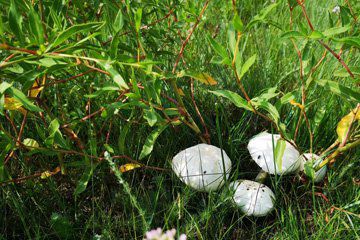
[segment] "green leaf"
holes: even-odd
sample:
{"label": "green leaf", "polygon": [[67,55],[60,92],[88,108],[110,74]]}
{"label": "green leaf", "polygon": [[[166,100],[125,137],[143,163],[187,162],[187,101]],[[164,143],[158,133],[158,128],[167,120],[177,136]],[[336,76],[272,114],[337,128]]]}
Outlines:
{"label": "green leaf", "polygon": [[114,150],[113,147],[108,144],[104,144],[104,146],[106,150],[107,151],[112,154],[114,154]]}
{"label": "green leaf", "polygon": [[288,31],[282,34],[281,37],[282,38],[302,38],[306,36],[300,32],[296,31],[291,30],[293,31]]}
{"label": "green leaf", "polygon": [[227,98],[229,100],[236,106],[240,108],[243,108],[250,111],[254,111],[253,110],[250,104],[244,99],[241,96],[234,92],[227,90],[217,90],[215,91],[209,91],[209,92],[221,97]]}
{"label": "green leaf", "polygon": [[287,93],[278,100],[277,101],[275,105],[276,108],[279,109],[285,104],[289,103],[291,100],[295,99],[295,96],[293,92],[289,92]]}
{"label": "green leaf", "polygon": [[45,66],[43,67],[49,68],[53,66],[61,65],[65,65],[68,63],[58,60],[59,59],[50,58],[44,57],[46,58],[42,58],[37,61],[39,62],[32,62],[38,64],[41,66]]}
{"label": "green leaf", "polygon": [[141,151],[139,159],[142,159],[150,154],[152,151],[156,140],[161,133],[168,125],[164,125],[159,127],[150,133],[150,134],[147,138],[144,145],[143,146],[142,151]]}
{"label": "green leaf", "polygon": [[22,103],[25,108],[31,111],[38,112],[42,112],[43,110],[32,103],[26,96],[26,95],[19,90],[13,87],[11,87],[6,90],[6,91],[9,95],[13,97],[17,100]]}
{"label": "green leaf", "polygon": [[[3,33],[4,35],[4,25],[2,19],[2,17],[0,17],[0,37],[4,37]],[[3,42],[5,42],[4,40]]]}
{"label": "green leaf", "polygon": [[18,64],[14,64],[16,65],[13,65],[9,67],[6,68],[6,71],[9,71],[13,73],[20,74],[24,72],[24,69]]}
{"label": "green leaf", "polygon": [[277,167],[277,171],[282,172],[282,161],[286,146],[286,141],[282,139],[279,139],[276,144],[274,152],[274,156],[276,167]]}
{"label": "green leaf", "polygon": [[32,34],[35,38],[39,46],[40,45],[44,43],[44,32],[40,17],[39,16],[35,11],[32,6],[31,6],[29,14],[29,18],[30,30]]}
{"label": "green leaf", "polygon": [[4,82],[0,83],[0,95],[2,95],[8,88],[12,87],[12,85],[14,84],[10,83],[3,81]]}
{"label": "green leaf", "polygon": [[21,14],[18,11],[16,7],[16,4],[14,0],[11,0],[11,2],[9,12],[9,24],[10,28],[15,36],[18,37],[21,43],[24,43],[24,35],[22,31],[22,22],[23,18]]}
{"label": "green leaf", "polygon": [[147,121],[149,125],[150,127],[151,125],[151,127],[155,125],[158,119],[157,120],[157,115],[154,109],[152,108],[148,109],[150,110],[144,109],[144,117]]}
{"label": "green leaf", "polygon": [[[75,187],[74,195],[77,196],[86,190],[89,180],[90,182],[91,177],[93,174],[95,167],[96,169],[97,164],[93,163],[92,164],[88,163],[84,170],[82,175],[78,183],[77,184],[76,189]],[[90,160],[86,160],[87,163]]]}
{"label": "green leaf", "polygon": [[106,71],[108,71],[114,82],[118,85],[120,89],[129,89],[129,87],[118,71],[112,66],[110,61],[105,62],[107,63],[99,62],[97,63],[102,66]]}
{"label": "green leaf", "polygon": [[113,24],[113,27],[116,33],[120,31],[123,27],[124,23],[122,11],[120,8],[115,18],[115,20]]}
{"label": "green leaf", "polygon": [[253,105],[254,105],[260,108],[265,110],[269,113],[271,117],[278,126],[279,126],[280,117],[279,113],[275,107],[270,103],[266,101],[252,101]]}
{"label": "green leaf", "polygon": [[123,126],[122,126],[118,140],[119,153],[121,154],[125,154],[126,141],[126,137],[131,127],[131,124],[129,123],[127,124]]}
{"label": "green leaf", "polygon": [[3,117],[4,113],[3,110],[4,112],[5,100],[5,95],[0,95],[0,115],[2,115]]}
{"label": "green leaf", "polygon": [[238,47],[236,45],[237,40],[236,37],[237,35],[232,24],[229,26],[229,30],[227,31],[228,35],[229,47],[231,51],[233,57],[234,55],[235,57],[235,54],[238,56],[237,52],[239,51]]}
{"label": "green leaf", "polygon": [[210,37],[212,36],[207,36],[207,39],[211,46],[215,51],[216,53],[222,57],[222,62],[220,62],[227,65],[231,65],[231,61],[225,48],[222,46],[212,38]]}
{"label": "green leaf", "polygon": [[238,15],[239,14],[235,14],[234,18],[233,19],[233,23],[235,30],[240,31],[238,32],[242,32],[244,28],[243,23]]}
{"label": "green leaf", "polygon": [[59,129],[60,125],[59,121],[55,118],[56,119],[53,119],[49,125],[48,129],[49,131],[49,135],[52,135],[56,133]]}
{"label": "green leaf", "polygon": [[74,35],[81,32],[88,32],[95,29],[95,30],[102,26],[104,24],[101,22],[93,22],[89,23],[74,25],[68,28],[59,34],[55,40],[51,43],[47,49],[47,51],[51,49],[56,47],[64,42]]}
{"label": "green leaf", "polygon": [[277,87],[273,87],[271,88],[265,89],[259,96],[252,99],[252,101],[267,101],[279,95],[279,92],[275,91],[277,90]]}
{"label": "green leaf", "polygon": [[349,25],[342,27],[336,27],[328,29],[327,29],[321,33],[323,34],[323,35],[327,37],[331,37],[345,32],[351,29],[351,26]]}
{"label": "green leaf", "polygon": [[313,30],[309,36],[307,36],[311,39],[315,39],[316,40],[321,39],[326,37],[320,32],[316,30],[314,30],[314,32]]}
{"label": "green leaf", "polygon": [[5,158],[9,151],[14,147],[11,139],[8,138],[4,133],[0,131],[0,146],[2,146],[0,149],[0,182],[4,181],[11,178],[7,171],[6,170],[4,163]]}
{"label": "green leaf", "polygon": [[54,118],[49,125],[48,129],[49,133],[49,137],[45,139],[45,143],[46,145],[55,147],[59,146],[62,148],[67,149],[68,147],[66,142],[62,135],[60,129],[59,131],[60,125],[58,119]]}
{"label": "green leaf", "polygon": [[261,11],[261,12],[252,19],[247,26],[246,25],[245,31],[247,31],[257,23],[262,22],[264,22],[266,17],[274,8],[278,6],[279,3],[275,3],[268,6],[262,10]]}
{"label": "green leaf", "polygon": [[351,89],[343,85],[333,81],[327,80],[316,80],[316,83],[324,87],[334,93],[350,101],[360,102],[360,93],[358,89],[356,88]]}
{"label": "green leaf", "polygon": [[139,31],[141,26],[142,12],[142,8],[138,8],[135,15],[135,27],[137,32]]}
{"label": "green leaf", "polygon": [[345,38],[335,39],[334,37],[334,40],[338,42],[345,43],[346,45],[353,46],[359,48],[360,48],[360,37],[343,37]]}
{"label": "green leaf", "polygon": [[312,160],[310,161],[306,161],[306,163],[304,165],[304,172],[307,177],[309,177],[309,179],[313,179],[315,178],[315,174],[316,174],[315,170],[313,166],[313,162]]}
{"label": "green leaf", "polygon": [[109,85],[107,86],[105,86],[96,91],[96,92],[89,94],[83,95],[87,98],[95,98],[103,94],[103,93],[110,92],[114,92],[119,90],[119,87],[114,85],[115,86]]}
{"label": "green leaf", "polygon": [[242,79],[242,78],[245,74],[255,62],[257,57],[257,55],[255,54],[249,58],[243,65],[241,68],[240,75],[239,73],[239,78]]}

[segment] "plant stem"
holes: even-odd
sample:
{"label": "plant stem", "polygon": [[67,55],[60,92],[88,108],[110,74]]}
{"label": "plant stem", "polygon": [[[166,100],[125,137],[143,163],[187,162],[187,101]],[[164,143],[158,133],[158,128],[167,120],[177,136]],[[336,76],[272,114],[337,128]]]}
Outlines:
{"label": "plant stem", "polygon": [[342,147],[340,147],[334,152],[320,163],[316,169],[315,169],[316,171],[320,169],[327,164],[333,159],[337,157],[340,154],[348,150],[356,147],[360,145],[360,139],[357,140],[351,143],[349,143]]}

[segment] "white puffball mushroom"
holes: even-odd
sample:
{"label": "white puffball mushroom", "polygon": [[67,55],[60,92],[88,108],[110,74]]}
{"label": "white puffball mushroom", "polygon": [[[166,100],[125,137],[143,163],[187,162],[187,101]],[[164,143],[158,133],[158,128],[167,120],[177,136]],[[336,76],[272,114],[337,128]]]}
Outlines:
{"label": "white puffball mushroom", "polygon": [[248,216],[254,216],[258,217],[266,215],[274,209],[275,196],[271,189],[265,185],[260,183],[248,180],[239,180],[234,182],[230,183],[230,187],[235,190],[233,198],[234,201],[244,214]]}
{"label": "white puffball mushroom", "polygon": [[172,169],[182,182],[197,190],[210,192],[218,189],[224,184],[224,171],[226,174],[226,179],[228,179],[231,168],[231,161],[223,149],[221,154],[221,149],[215,146],[206,144],[199,144],[186,149],[178,153],[172,160]]}
{"label": "white puffball mushroom", "polygon": [[283,154],[281,168],[278,168],[276,164],[275,165],[274,154],[275,148],[278,141],[281,137],[279,134],[271,134],[266,132],[262,132],[252,138],[249,142],[247,147],[250,153],[253,160],[266,172],[273,174],[285,174],[297,171],[300,166],[299,152],[289,142],[285,141],[285,149]]}
{"label": "white puffball mushroom", "polygon": [[[314,167],[316,167],[321,163],[321,159],[318,155],[309,153],[303,153],[300,158],[301,160],[300,171],[304,171],[304,165],[305,165],[307,161],[311,161],[312,160],[314,161],[313,166]],[[326,165],[322,167],[322,168],[315,172],[315,175],[313,180],[316,184],[317,183],[321,182],[324,178],[326,174],[327,170],[327,166]]]}

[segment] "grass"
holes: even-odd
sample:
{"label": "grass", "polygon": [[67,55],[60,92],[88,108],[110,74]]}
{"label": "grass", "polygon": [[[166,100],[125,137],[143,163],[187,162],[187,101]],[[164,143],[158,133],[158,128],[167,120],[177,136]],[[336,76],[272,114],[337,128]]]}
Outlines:
{"label": "grass", "polygon": [[[159,227],[166,229],[176,228],[179,233],[186,233],[189,239],[360,239],[360,196],[359,179],[360,149],[353,149],[340,157],[328,172],[326,182],[314,185],[310,182],[301,182],[298,175],[268,178],[265,183],[274,191],[277,199],[275,209],[270,215],[261,218],[247,217],[234,206],[229,192],[222,190],[208,194],[196,191],[184,185],[171,170],[170,163],[173,156],[179,151],[198,143],[199,139],[184,124],[166,129],[159,137],[150,156],[142,160],[144,164],[165,169],[161,171],[145,168],[137,169],[121,174],[115,174],[108,161],[103,161],[96,167],[85,191],[78,196],[74,195],[75,188],[85,168],[83,159],[73,156],[63,156],[67,167],[67,175],[58,174],[44,179],[31,179],[20,184],[9,184],[1,187],[0,214],[0,239],[142,239],[146,230]],[[232,72],[229,68],[211,63],[214,52],[208,44],[204,44],[206,34],[213,34],[219,25],[216,40],[226,47],[227,42],[227,23],[231,21],[232,5],[221,1],[213,1],[186,48],[184,55],[188,66],[208,73],[218,81],[217,86],[205,86],[195,81],[195,99],[210,131],[212,145],[223,147],[233,164],[230,180],[255,178],[259,170],[245,147],[252,136],[264,130],[275,131],[268,122],[251,113],[237,108],[228,101],[216,97],[208,92],[209,89],[228,89],[239,92]],[[300,100],[299,65],[296,53],[290,41],[281,39],[282,29],[259,23],[251,33],[240,41],[240,50],[243,61],[256,53],[259,59],[242,80],[250,96],[258,96],[264,89],[276,86],[282,93],[293,91]],[[314,149],[317,153],[327,148],[336,138],[336,128],[338,121],[354,107],[352,103],[318,86],[312,86],[307,93],[307,113],[314,130]],[[61,85],[55,85],[45,94],[47,101],[53,102],[51,111],[54,116],[66,115],[67,121],[86,114],[77,108],[85,109],[86,102],[82,96],[92,91],[91,83],[102,83],[102,76],[96,73],[83,77],[79,80]],[[115,149],[115,154],[125,154],[134,158],[138,157],[151,128],[130,118],[138,113],[124,110],[121,117],[115,116],[108,145]],[[8,169],[14,177],[31,175],[40,169],[52,169],[58,165],[53,156],[25,154],[19,151],[17,159],[12,159]],[[92,153],[104,151],[105,138],[96,136],[96,131],[104,124],[109,125],[108,119],[100,117],[76,126],[79,137],[86,140],[86,146]],[[329,28],[328,13],[339,2],[332,1],[307,1],[306,6],[314,24],[319,30]],[[237,5],[239,15],[246,24],[270,1],[239,1]],[[342,69],[338,61],[328,54],[314,77],[320,79],[333,79],[334,71]],[[281,118],[293,136],[300,110],[288,103],[280,110]],[[287,5],[283,3],[268,17],[282,26],[288,26],[290,14]],[[308,151],[310,144],[305,122],[300,128],[297,143],[303,151]],[[200,122],[190,99],[188,82],[183,81],[178,83],[187,95],[185,105],[196,122]],[[26,137],[37,139],[41,130],[34,117],[26,128]],[[343,57],[352,67],[360,64],[359,50],[355,48],[354,53],[345,52]],[[308,48],[315,59],[319,59],[324,51],[319,44],[312,42]],[[165,43],[164,51],[177,52],[181,45],[179,38]],[[111,99],[110,94],[98,98],[92,102],[91,109],[97,109]],[[184,13],[192,16],[191,9],[201,9],[202,3],[189,3],[184,3]],[[162,59],[165,63],[164,68],[171,69],[174,57],[165,55]],[[351,82],[350,78],[336,78],[340,83],[355,87],[358,79]],[[301,22],[301,12],[298,7],[294,12],[294,21]],[[59,79],[71,76],[73,72],[61,72]],[[114,160],[116,164],[124,164],[125,160]],[[0,122],[9,127],[1,115]],[[15,116],[19,125],[22,119]],[[151,41],[150,36],[143,41]],[[190,28],[187,22],[184,29]]]}

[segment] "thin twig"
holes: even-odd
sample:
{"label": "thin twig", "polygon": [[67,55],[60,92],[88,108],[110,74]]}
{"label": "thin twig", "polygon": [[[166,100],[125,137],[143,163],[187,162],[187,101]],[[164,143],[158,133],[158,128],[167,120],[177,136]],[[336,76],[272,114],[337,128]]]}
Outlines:
{"label": "thin twig", "polygon": [[[296,140],[300,125],[302,116],[303,115],[309,132],[310,144],[310,153],[312,153],[313,134],[312,132],[310,123],[307,117],[306,110],[305,111],[306,99],[306,94],[304,78],[303,63],[302,58],[302,54],[298,47],[297,46],[294,40],[291,38],[292,43],[296,51],[299,60],[300,66],[300,71],[301,91],[302,96],[301,100],[302,108],[300,108],[300,114],[299,119],[296,126],[294,137],[294,141],[296,141]],[[291,24],[293,22],[292,17],[293,17],[292,12],[290,15],[291,21],[290,19]],[[290,7],[290,13],[292,10]]]}
{"label": "thin twig", "polygon": [[207,127],[204,120],[196,103],[194,95],[194,81],[192,78],[190,84],[191,92],[191,96],[192,102],[194,106],[196,112],[205,131],[204,137],[209,145],[211,143],[210,139],[210,135]]}
{"label": "thin twig", "polygon": [[[321,40],[318,40],[318,42],[334,56],[343,66],[353,79],[355,77],[351,70],[350,69],[341,57],[341,56],[331,49],[326,43]],[[307,22],[309,26],[312,31],[316,31],[315,30],[307,13],[305,7],[302,0],[297,0],[298,3],[302,10],[302,12],[307,21]]]}
{"label": "thin twig", "polygon": [[210,0],[207,0],[204,5],[197,19],[189,33],[187,37],[183,43],[176,59],[175,63],[173,67],[172,73],[174,74],[176,70],[178,64],[184,52],[185,48],[191,37],[194,31],[197,27],[205,11],[208,6]]}

